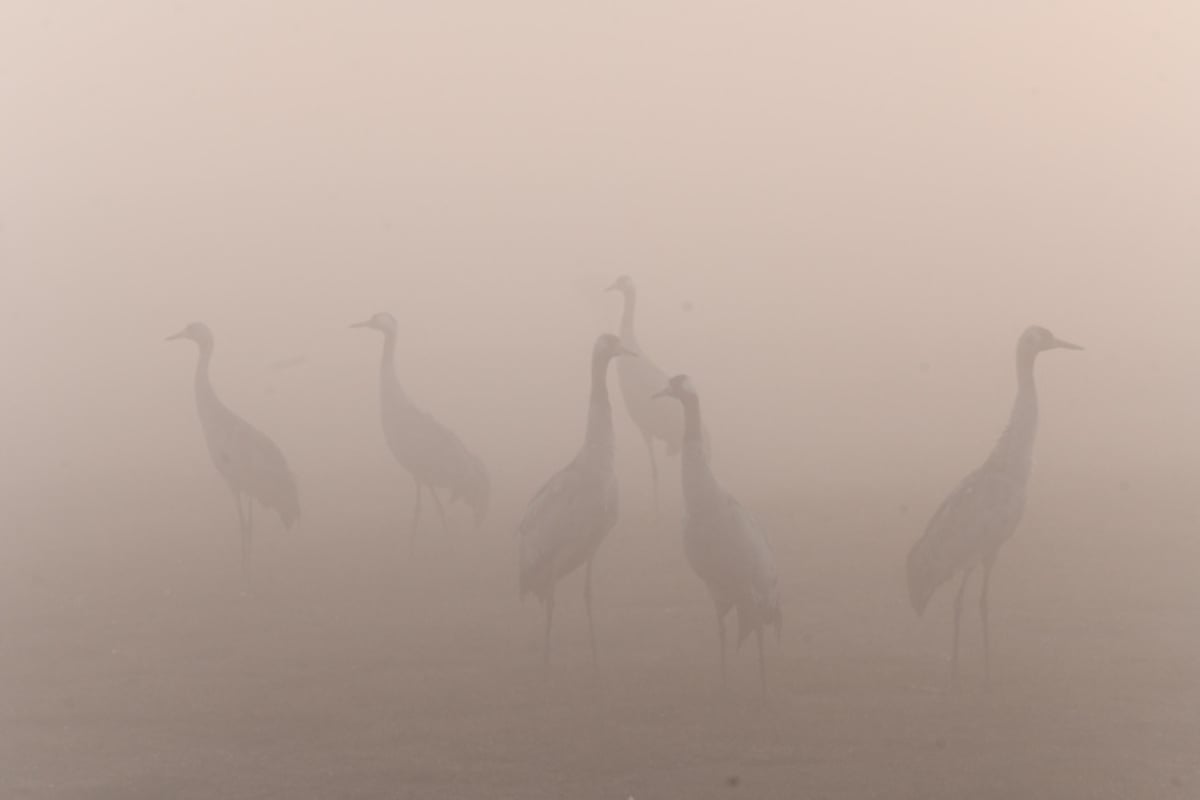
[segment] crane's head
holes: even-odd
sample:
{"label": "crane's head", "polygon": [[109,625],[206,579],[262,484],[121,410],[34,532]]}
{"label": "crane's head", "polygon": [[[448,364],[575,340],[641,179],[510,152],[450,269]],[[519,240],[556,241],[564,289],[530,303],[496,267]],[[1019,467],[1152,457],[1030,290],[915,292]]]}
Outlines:
{"label": "crane's head", "polygon": [[625,295],[631,295],[636,291],[632,278],[628,275],[620,275],[605,291],[618,291]]}
{"label": "crane's head", "polygon": [[953,575],[953,568],[948,565],[926,538],[916,543],[909,553],[907,559],[907,579],[910,602],[914,611],[921,617],[935,591]]}
{"label": "crane's head", "polygon": [[675,398],[681,401],[686,401],[697,397],[696,391],[689,376],[683,374],[679,374],[669,379],[668,384],[664,389],[653,395],[654,398],[671,397]]}
{"label": "crane's head", "polygon": [[213,343],[213,336],[211,331],[206,324],[199,322],[193,322],[180,331],[170,336],[166,337],[166,341],[185,339],[193,341],[202,348],[211,348]]}
{"label": "crane's head", "polygon": [[1036,354],[1047,350],[1056,349],[1083,350],[1081,346],[1059,339],[1046,328],[1039,326],[1030,326],[1021,335],[1018,346],[1021,351],[1031,354]]}
{"label": "crane's head", "polygon": [[397,328],[397,324],[395,318],[390,314],[386,312],[380,312],[375,314],[367,320],[352,324],[350,328],[368,328],[376,330],[386,334],[394,334]]}
{"label": "crane's head", "polygon": [[638,354],[624,345],[619,336],[605,333],[596,338],[593,349],[593,359],[606,361],[619,356],[637,356]]}

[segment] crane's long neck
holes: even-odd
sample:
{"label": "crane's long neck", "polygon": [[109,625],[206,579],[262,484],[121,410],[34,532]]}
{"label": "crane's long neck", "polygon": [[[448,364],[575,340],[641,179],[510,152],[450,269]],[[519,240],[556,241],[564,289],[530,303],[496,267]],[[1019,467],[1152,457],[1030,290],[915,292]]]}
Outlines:
{"label": "crane's long neck", "polygon": [[408,402],[408,398],[400,385],[396,375],[395,364],[396,337],[394,332],[385,332],[380,367],[380,389],[381,399],[386,403],[390,401]]}
{"label": "crane's long neck", "polygon": [[199,342],[199,353],[196,365],[194,386],[197,405],[202,413],[207,409],[224,408],[213,388],[210,377],[210,366],[214,345],[210,342]]}
{"label": "crane's long neck", "polygon": [[624,292],[624,304],[621,322],[620,335],[624,344],[635,350],[637,343],[634,322],[637,300],[636,290],[629,289]]}
{"label": "crane's long neck", "polygon": [[607,385],[607,371],[611,357],[600,355],[593,356],[591,368],[591,386],[588,417],[584,448],[585,452],[611,465],[614,452],[614,438],[611,403]]}
{"label": "crane's long neck", "polygon": [[1017,373],[1018,387],[1008,424],[988,459],[988,466],[1005,470],[1022,480],[1027,478],[1031,469],[1033,448],[1038,424],[1038,401],[1034,371],[1034,364],[1037,352],[1019,348],[1017,358]]}
{"label": "crane's long neck", "polygon": [[684,434],[681,457],[682,483],[685,504],[690,512],[698,513],[706,503],[719,495],[719,488],[710,466],[706,453],[705,437],[699,399],[695,394],[682,398],[684,418]]}

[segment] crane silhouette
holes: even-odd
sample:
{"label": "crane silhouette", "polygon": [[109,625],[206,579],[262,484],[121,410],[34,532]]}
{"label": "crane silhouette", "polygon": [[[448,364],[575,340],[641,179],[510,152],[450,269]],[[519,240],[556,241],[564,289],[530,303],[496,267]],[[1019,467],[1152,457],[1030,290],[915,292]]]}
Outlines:
{"label": "crane silhouette", "polygon": [[548,670],[550,657],[550,637],[557,581],[586,564],[584,593],[593,663],[597,661],[591,585],[592,565],[597,548],[616,523],[618,515],[618,490],[614,467],[614,442],[611,405],[607,385],[608,366],[616,356],[634,355],[615,335],[603,334],[595,340],[591,357],[591,387],[586,432],[583,446],[572,461],[548,480],[531,500],[518,526],[520,539],[519,588],[521,599],[532,593],[543,603],[545,613],[544,668]]}
{"label": "crane silhouette", "polygon": [[251,579],[251,552],[253,532],[253,504],[256,499],[263,507],[276,511],[287,530],[300,518],[300,509],[296,482],[279,448],[268,436],[234,413],[219,399],[212,386],[209,371],[214,345],[213,334],[206,324],[195,322],[168,338],[167,341],[185,339],[193,341],[199,349],[194,383],[196,407],[207,446],[213,462],[231,490],[237,511],[241,546],[243,579],[249,584]]}
{"label": "crane silhouette", "polygon": [[935,512],[921,538],[913,545],[907,557],[908,590],[912,607],[920,617],[936,590],[960,571],[963,575],[954,600],[954,624],[952,646],[952,680],[957,682],[960,619],[963,596],[969,579],[976,566],[982,565],[983,576],[979,604],[984,641],[985,681],[991,682],[988,594],[991,574],[999,548],[1015,531],[1023,514],[1038,422],[1038,402],[1034,371],[1037,355],[1050,349],[1082,350],[1080,346],[1058,339],[1044,327],[1030,326],[1018,338],[1016,357],[1018,389],[1007,426],[983,465],[966,476]]}
{"label": "crane silhouette", "polygon": [[[635,330],[635,316],[637,300],[636,286],[630,276],[622,275],[605,291],[616,291],[622,293],[624,302],[620,328],[620,337],[625,346],[641,356],[636,359],[622,359],[617,365],[618,380],[626,409],[643,437],[650,460],[653,488],[655,513],[658,513],[660,496],[658,471],[654,443],[656,439],[664,442],[668,456],[679,453],[683,442],[684,422],[680,408],[672,404],[656,402],[653,396],[667,383],[668,375],[647,357],[638,342]],[[702,429],[703,452],[708,455],[708,433]]]}
{"label": "crane silhouette", "polygon": [[352,324],[351,328],[369,328],[383,333],[384,341],[380,370],[380,412],[385,439],[394,457],[413,476],[416,496],[410,531],[410,552],[414,546],[422,509],[422,489],[427,488],[432,496],[445,529],[447,525],[445,510],[437,489],[448,489],[450,503],[461,500],[472,509],[477,528],[487,515],[490,498],[490,478],[482,461],[468,449],[453,432],[415,405],[397,380],[394,361],[398,323],[390,313],[378,313],[365,321]]}
{"label": "crane silhouette", "polygon": [[766,679],[763,629],[768,625],[774,626],[777,637],[781,634],[782,612],[774,559],[766,534],[747,511],[720,486],[712,472],[705,450],[699,397],[688,375],[676,375],[655,398],[674,397],[682,404],[685,425],[681,459],[682,483],[686,513],[684,524],[684,545],[688,562],[706,585],[713,603],[717,620],[722,686],[727,683],[725,618],[731,609],[736,609],[738,626],[737,643],[739,647],[752,631],[757,637],[761,691],[766,696]]}

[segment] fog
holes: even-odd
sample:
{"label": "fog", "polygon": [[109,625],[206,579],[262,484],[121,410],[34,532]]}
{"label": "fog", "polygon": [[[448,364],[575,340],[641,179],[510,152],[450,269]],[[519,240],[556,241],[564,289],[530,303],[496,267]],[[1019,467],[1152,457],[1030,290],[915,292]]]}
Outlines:
{"label": "fog", "polygon": [[[8,3],[0,14],[0,347],[6,376],[0,396],[0,794],[13,797],[1012,797],[1187,797],[1200,786],[1198,524],[1200,345],[1195,329],[1200,61],[1193,4],[1098,2],[978,4],[610,3],[591,8],[549,3]],[[658,455],[664,510],[654,519],[647,454],[611,374],[621,517],[595,558],[598,667],[590,665],[579,575],[562,579],[550,675],[541,674],[541,613],[516,598],[517,523],[529,499],[583,442],[592,340],[617,328],[622,298],[604,289],[623,273],[637,281],[639,343],[668,374],[690,374],[702,399],[716,477],[763,523],[774,549],[786,624],[767,652],[770,693],[757,700],[753,646],[730,656],[731,688],[719,693],[711,604],[682,554],[679,458]],[[983,688],[975,583],[966,591],[960,687],[947,688],[953,584],[917,619],[904,589],[905,555],[947,493],[988,455],[1013,405],[1016,337],[1035,324],[1088,348],[1039,357],[1040,426],[1023,522],[999,555],[992,593],[993,684]],[[397,318],[396,375],[414,400],[460,436],[492,474],[492,511],[479,531],[459,504],[445,532],[427,504],[414,552],[406,550],[414,482],[387,449],[379,421],[380,336],[348,326],[384,310]],[[193,393],[196,346],[163,339],[196,320],[213,328],[215,392],[279,445],[296,477],[303,514],[298,529],[256,509],[254,591],[242,592],[234,508],[201,436]]]}

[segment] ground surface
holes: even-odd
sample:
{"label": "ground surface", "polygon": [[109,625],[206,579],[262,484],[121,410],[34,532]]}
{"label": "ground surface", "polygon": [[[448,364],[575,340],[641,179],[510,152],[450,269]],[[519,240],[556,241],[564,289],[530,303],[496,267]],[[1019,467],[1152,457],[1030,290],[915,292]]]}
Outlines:
{"label": "ground surface", "polygon": [[1184,798],[1200,796],[1200,631],[1195,590],[1188,581],[1163,579],[1155,559],[1196,557],[1187,531],[1158,530],[1159,552],[1119,558],[1081,545],[1097,533],[1056,530],[1048,512],[1011,543],[996,573],[994,607],[995,682],[984,692],[974,592],[967,607],[962,686],[946,691],[950,591],[943,590],[922,621],[907,608],[900,564],[918,520],[880,503],[853,503],[815,515],[760,500],[761,515],[774,532],[787,598],[783,643],[769,642],[770,697],[758,700],[753,647],[734,657],[731,691],[717,692],[715,638],[708,603],[680,556],[677,523],[626,519],[606,547],[595,571],[601,669],[590,667],[579,576],[564,583],[550,680],[541,681],[539,611],[516,600],[510,531],[456,531],[447,539],[431,524],[412,560],[395,531],[364,520],[356,537],[315,529],[287,535],[264,522],[256,595],[239,594],[233,540],[198,523],[168,534],[76,540],[69,552],[50,546],[9,572],[1,595],[0,798],[638,798]]}

